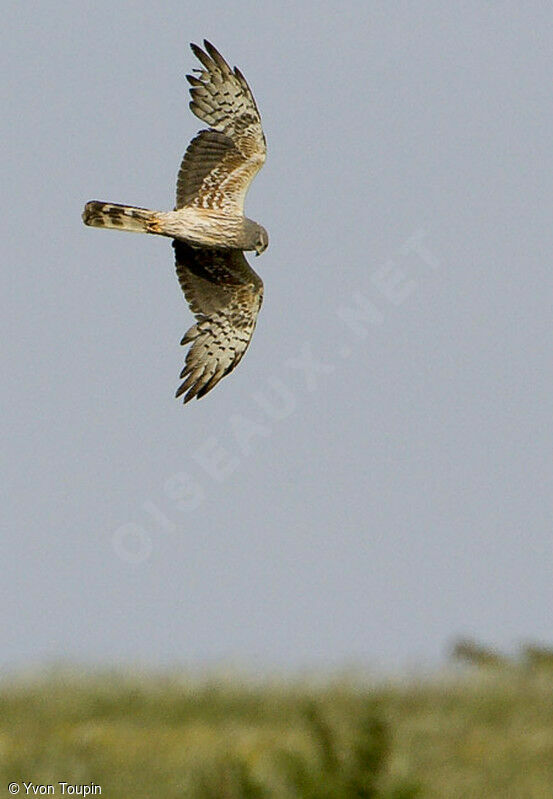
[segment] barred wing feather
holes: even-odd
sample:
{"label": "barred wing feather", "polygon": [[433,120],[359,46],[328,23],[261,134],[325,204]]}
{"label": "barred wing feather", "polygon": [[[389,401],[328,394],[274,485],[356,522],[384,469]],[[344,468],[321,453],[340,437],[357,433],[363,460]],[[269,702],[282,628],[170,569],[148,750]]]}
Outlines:
{"label": "barred wing feather", "polygon": [[186,298],[197,320],[196,324],[190,328],[182,339],[181,344],[191,344],[180,378],[184,380],[176,394],[177,398],[184,394],[185,403],[196,397],[201,398],[237,366],[247,349],[254,330],[263,295],[263,285],[260,278],[248,264],[242,252],[238,250],[220,250],[196,249],[184,242],[174,240],[177,276]]}
{"label": "barred wing feather", "polygon": [[209,125],[211,129],[201,131],[190,143],[181,165],[177,182],[176,209],[187,205],[228,210],[233,213],[243,214],[244,199],[251,182],[265,161],[266,145],[260,117],[255,100],[244,77],[238,68],[231,69],[221,55],[208,41],[204,41],[205,52],[195,44],[191,45],[193,51],[203,65],[203,69],[197,70],[198,76],[188,75],[191,97],[190,108],[197,117]]}

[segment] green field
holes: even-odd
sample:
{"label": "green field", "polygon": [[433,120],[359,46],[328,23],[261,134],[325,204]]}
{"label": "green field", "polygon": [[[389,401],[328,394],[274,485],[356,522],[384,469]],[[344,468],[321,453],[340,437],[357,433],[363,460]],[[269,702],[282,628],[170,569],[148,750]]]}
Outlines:
{"label": "green field", "polygon": [[59,797],[58,782],[101,785],[103,796],[115,799],[193,797],[254,798],[277,797],[405,799],[409,797],[534,799],[553,798],[553,671],[548,664],[531,668],[500,662],[469,668],[425,680],[372,682],[366,678],[264,683],[227,678],[197,680],[174,674],[81,673],[62,670],[40,677],[4,681],[0,687],[0,796],[8,796],[7,786],[12,780],[55,785]]}

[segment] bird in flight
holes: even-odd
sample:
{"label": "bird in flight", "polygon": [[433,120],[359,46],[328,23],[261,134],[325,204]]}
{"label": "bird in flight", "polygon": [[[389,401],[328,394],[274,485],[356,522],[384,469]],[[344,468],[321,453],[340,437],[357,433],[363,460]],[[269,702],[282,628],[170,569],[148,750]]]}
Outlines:
{"label": "bird in flight", "polygon": [[186,76],[190,84],[190,108],[209,128],[200,131],[188,146],[178,173],[175,210],[166,212],[97,201],[87,202],[82,215],[84,223],[90,226],[166,236],[173,239],[177,277],[197,322],[185,334],[180,344],[190,344],[180,377],[183,381],[176,393],[176,397],[184,396],[184,404],[195,397],[201,398],[238,365],[250,342],[263,296],[263,283],[244,257],[244,251],[254,251],[258,256],[268,247],[268,234],[262,226],[244,215],[244,199],[250,184],[266,159],[266,144],[258,108],[245,78],[237,67],[231,68],[212,44],[204,40],[205,50],[194,44],[190,46],[203,67]]}

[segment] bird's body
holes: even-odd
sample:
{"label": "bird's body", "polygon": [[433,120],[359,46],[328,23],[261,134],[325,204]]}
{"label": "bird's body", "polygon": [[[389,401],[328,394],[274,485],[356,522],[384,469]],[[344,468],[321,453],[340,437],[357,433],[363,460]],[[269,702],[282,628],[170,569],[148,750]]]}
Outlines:
{"label": "bird's body", "polygon": [[183,159],[178,176],[176,208],[171,211],[161,211],[96,201],[87,202],[82,218],[86,225],[172,237],[175,251],[177,276],[197,322],[185,335],[181,343],[191,345],[181,377],[186,379],[177,392],[177,397],[186,392],[184,401],[203,396],[239,363],[249,344],[263,296],[263,283],[246,261],[242,251],[263,252],[269,244],[265,228],[244,215],[244,198],[251,182],[265,160],[265,140],[257,107],[247,83],[238,68],[232,70],[213,46],[205,41],[206,53],[194,44],[192,49],[203,65],[199,77],[187,76],[192,86],[190,107],[197,116],[212,127],[202,130],[191,142]]}
{"label": "bird's body", "polygon": [[225,249],[238,249],[244,251],[255,251],[258,233],[260,226],[255,222],[242,215],[231,215],[217,209],[207,208],[185,207],[171,211],[165,212],[96,201],[91,201],[84,206],[83,221],[89,226],[110,228],[131,232],[148,233],[177,239],[198,247],[209,247]]}

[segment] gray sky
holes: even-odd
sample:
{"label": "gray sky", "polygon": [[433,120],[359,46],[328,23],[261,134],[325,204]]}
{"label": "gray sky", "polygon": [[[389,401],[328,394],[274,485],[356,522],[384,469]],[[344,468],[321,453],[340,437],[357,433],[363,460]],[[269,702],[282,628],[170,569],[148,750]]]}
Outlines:
{"label": "gray sky", "polygon": [[[2,663],[10,667],[59,660],[114,663],[189,664],[238,662],[253,668],[373,664],[391,667],[438,662],[452,637],[463,633],[506,648],[528,638],[551,643],[553,594],[551,424],[552,83],[553,13],[548,2],[347,2],[164,2],[6,3],[0,32],[4,104],[2,142],[3,343],[3,506],[7,514],[1,589]],[[272,245],[254,264],[265,282],[265,300],[251,348],[239,368],[204,399],[184,407],[173,398],[185,352],[178,344],[192,319],[177,284],[168,240],[88,229],[80,221],[82,206],[90,198],[169,209],[180,157],[201,125],[189,110],[185,74],[196,64],[187,44],[206,37],[248,76],[262,113],[270,154],[247,198],[247,212],[268,228]]]}

